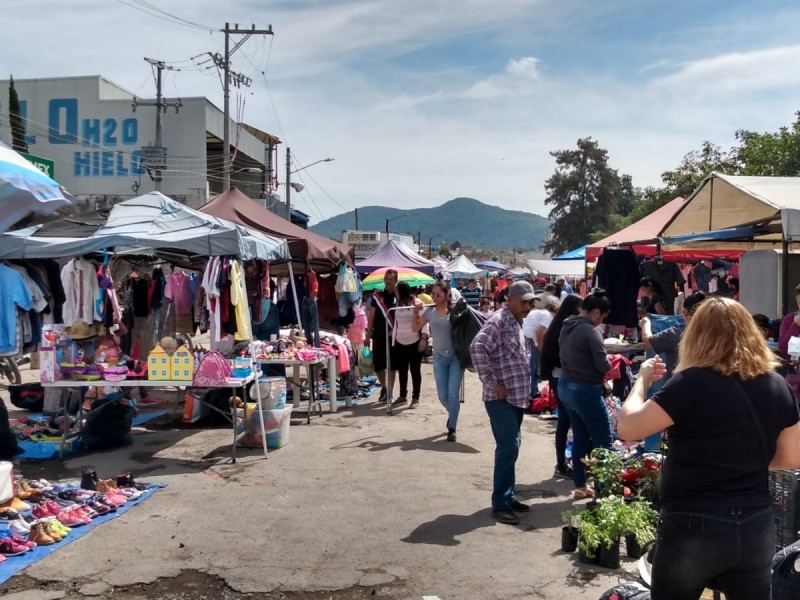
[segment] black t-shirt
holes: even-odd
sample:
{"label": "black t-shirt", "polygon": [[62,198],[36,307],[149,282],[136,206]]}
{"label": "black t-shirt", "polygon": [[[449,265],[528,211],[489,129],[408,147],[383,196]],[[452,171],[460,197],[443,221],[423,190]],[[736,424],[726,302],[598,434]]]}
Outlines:
{"label": "black t-shirt", "polygon": [[667,412],[675,424],[667,430],[669,437],[667,458],[662,472],[659,495],[661,507],[671,510],[701,510],[715,508],[767,508],[771,503],[768,487],[768,465],[758,428],[747,406],[742,386],[747,390],[765,432],[770,460],[775,454],[777,439],[782,430],[800,421],[797,403],[785,380],[774,371],[743,383],[735,376],[727,377],[709,368],[691,368],[676,374],[651,398]]}
{"label": "black t-shirt", "polygon": [[[386,321],[383,310],[378,304],[374,296],[369,300],[375,313],[373,322],[372,339],[379,344],[385,345],[386,330]],[[395,294],[383,290],[378,293],[387,309],[394,308],[397,304],[397,299]],[[390,313],[392,319],[394,319],[394,313]]]}

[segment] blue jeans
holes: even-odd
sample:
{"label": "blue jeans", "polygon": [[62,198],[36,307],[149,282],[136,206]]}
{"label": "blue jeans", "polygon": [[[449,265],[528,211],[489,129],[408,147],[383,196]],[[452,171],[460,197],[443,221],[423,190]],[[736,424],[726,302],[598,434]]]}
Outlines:
{"label": "blue jeans", "polygon": [[521,441],[521,434],[520,429],[525,409],[515,407],[504,400],[484,402],[496,444],[493,482],[492,505],[493,510],[511,510],[511,504],[515,498],[514,492],[515,484],[515,465],[519,452]]}
{"label": "blue jeans", "polygon": [[558,386],[559,378],[554,377],[550,379],[549,383],[550,389],[556,396],[558,411],[558,416],[555,434],[555,448],[557,460],[557,466],[566,465],[566,450],[568,435],[571,424],[568,411],[561,400],[558,394]]}
{"label": "blue jeans", "polygon": [[771,596],[771,562],[775,549],[775,525],[771,507],[764,508],[734,509],[719,508],[699,513],[662,511],[659,518],[656,547],[653,559],[652,582],[652,600],[678,600],[699,598],[703,589],[714,581],[720,586],[729,600],[769,600]]}
{"label": "blue jeans", "polygon": [[611,449],[612,442],[611,423],[603,397],[602,384],[584,384],[571,381],[562,376],[558,383],[558,396],[561,402],[567,410],[573,431],[573,460],[574,482],[576,488],[584,487],[586,483],[585,468],[580,458],[586,457],[593,448],[601,447]]}
{"label": "blue jeans", "polygon": [[531,340],[528,341],[530,352],[531,387],[530,397],[536,397],[539,393],[537,372],[538,354],[538,350]]}
{"label": "blue jeans", "polygon": [[449,414],[447,427],[456,430],[460,407],[460,390],[463,372],[459,359],[454,352],[449,355],[438,354],[434,352],[433,361],[433,368],[438,397],[440,401]]}

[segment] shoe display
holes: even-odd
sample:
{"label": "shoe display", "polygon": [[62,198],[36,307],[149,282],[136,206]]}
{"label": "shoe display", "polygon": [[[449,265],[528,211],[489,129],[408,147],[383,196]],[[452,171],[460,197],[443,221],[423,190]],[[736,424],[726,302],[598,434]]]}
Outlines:
{"label": "shoe display", "polygon": [[25,536],[29,535],[31,529],[31,525],[23,519],[17,519],[8,523],[8,531],[21,536]]}
{"label": "shoe display", "polygon": [[60,542],[67,535],[62,535],[58,528],[55,524],[56,521],[54,517],[53,519],[50,519],[42,521],[42,526],[46,534],[50,536],[55,542]]}
{"label": "shoe display", "polygon": [[31,505],[23,501],[15,496],[9,501],[1,505],[0,506],[0,510],[9,508],[17,512],[26,511],[31,509]]}
{"label": "shoe display", "polygon": [[520,518],[511,510],[492,510],[492,517],[499,522],[504,524],[515,525],[520,524]]}
{"label": "shoe display", "polygon": [[0,553],[7,557],[12,556],[17,556],[28,552],[31,548],[18,543],[13,540],[9,537],[2,537],[0,540]]}
{"label": "shoe display", "polygon": [[57,517],[58,522],[65,526],[70,527],[76,527],[82,525],[87,524],[86,520],[73,511],[62,511]]}
{"label": "shoe display", "polygon": [[90,466],[86,466],[82,468],[82,476],[80,486],[82,489],[96,491],[96,484],[98,480],[96,471],[94,467]]}
{"label": "shoe display", "polygon": [[9,508],[4,509],[0,510],[0,522],[10,521],[20,519],[20,514],[16,510]]}
{"label": "shoe display", "polygon": [[11,533],[8,537],[14,542],[22,546],[32,549],[38,545],[36,543],[31,541],[26,538],[16,534],[17,533]]}

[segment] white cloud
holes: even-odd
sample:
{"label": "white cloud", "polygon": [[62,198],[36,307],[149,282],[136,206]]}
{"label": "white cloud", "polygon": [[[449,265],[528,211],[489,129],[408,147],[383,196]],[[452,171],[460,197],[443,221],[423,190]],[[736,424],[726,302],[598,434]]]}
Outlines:
{"label": "white cloud", "polygon": [[519,93],[523,93],[533,85],[538,82],[540,78],[538,70],[539,61],[533,57],[526,57],[516,60],[512,59],[507,64],[503,73],[491,76],[474,84],[464,92],[463,97],[481,100],[487,100]]}

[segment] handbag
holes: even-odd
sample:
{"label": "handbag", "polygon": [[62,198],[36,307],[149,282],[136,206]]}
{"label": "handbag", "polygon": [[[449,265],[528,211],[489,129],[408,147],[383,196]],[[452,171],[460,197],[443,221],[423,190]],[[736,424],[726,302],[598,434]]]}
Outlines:
{"label": "handbag", "polygon": [[772,600],[794,600],[800,597],[800,561],[800,542],[796,542],[779,551],[774,555],[772,563]]}

